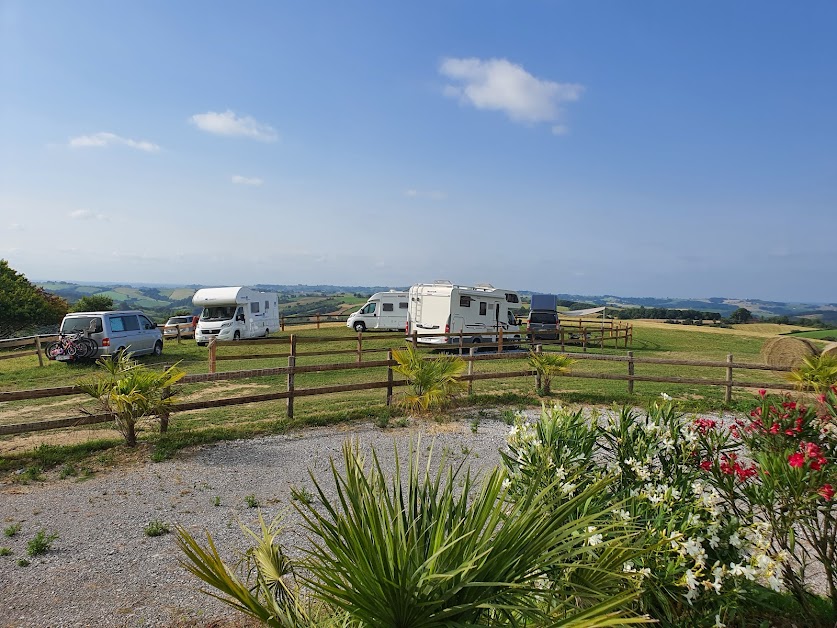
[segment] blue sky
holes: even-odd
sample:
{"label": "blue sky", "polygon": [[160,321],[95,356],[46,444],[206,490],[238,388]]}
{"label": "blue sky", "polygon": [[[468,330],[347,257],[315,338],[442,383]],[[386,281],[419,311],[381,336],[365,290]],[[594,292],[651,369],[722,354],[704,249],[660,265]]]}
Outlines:
{"label": "blue sky", "polygon": [[529,2],[85,2],[0,0],[0,255],[32,279],[218,284],[301,283],[404,285],[438,279],[562,293],[692,297],[731,296],[793,301],[837,301],[837,4],[831,1]]}

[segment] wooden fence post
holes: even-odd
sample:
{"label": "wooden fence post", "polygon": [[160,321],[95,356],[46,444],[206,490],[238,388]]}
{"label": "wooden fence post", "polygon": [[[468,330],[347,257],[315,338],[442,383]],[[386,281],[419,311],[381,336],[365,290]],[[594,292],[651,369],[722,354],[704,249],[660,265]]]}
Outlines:
{"label": "wooden fence post", "polygon": [[635,365],[633,359],[633,352],[628,350],[627,355],[628,359],[628,375],[630,379],[628,381],[628,393],[632,395],[634,392],[634,382],[633,378]]}
{"label": "wooden fence post", "polygon": [[293,333],[290,337],[290,354],[288,358],[288,362],[287,389],[288,393],[287,404],[287,418],[292,419],[294,412],[294,390],[295,384],[294,377],[294,373],[296,354],[296,337]]}
{"label": "wooden fence post", "polygon": [[587,332],[586,328],[583,328],[581,333],[582,335],[582,342],[583,350],[586,354],[587,350]]}
{"label": "wooden fence post", "polygon": [[320,315],[318,312],[316,315],[316,328],[319,329],[320,329]]}
{"label": "wooden fence post", "polygon": [[393,361],[393,351],[390,349],[387,354],[387,359],[390,363],[387,367],[387,381],[388,385],[387,387],[386,406],[392,406],[393,390],[393,371],[391,362]]}
{"label": "wooden fence post", "polygon": [[177,324],[176,331],[177,329],[177,343],[178,345],[181,344],[181,331],[180,324]]}
{"label": "wooden fence post", "polygon": [[357,362],[360,363],[362,362],[362,332],[358,332],[357,337]]}
{"label": "wooden fence post", "polygon": [[561,351],[562,353],[565,352],[565,341],[564,330],[562,326],[559,330],[560,341]]}
{"label": "wooden fence post", "polygon": [[732,363],[733,365],[733,355],[728,353],[726,361],[728,365],[726,369],[726,379],[727,383],[725,389],[725,396],[724,398],[725,404],[729,404],[731,402],[732,394],[733,370]]}
{"label": "wooden fence post", "polygon": [[[468,361],[467,368],[467,375],[469,376],[473,375],[473,366],[474,362],[473,359],[475,355],[475,347],[471,346],[469,350],[469,355],[471,359]],[[468,394],[469,396],[473,394],[473,380],[469,378],[468,385]]]}
{"label": "wooden fence post", "polygon": [[418,349],[417,348],[417,331],[414,330],[412,333],[412,345],[414,350]]}
{"label": "wooden fence post", "polygon": [[216,355],[217,347],[215,338],[211,338],[209,342],[209,373],[216,373]]}
{"label": "wooden fence post", "polygon": [[280,321],[280,331],[285,331],[285,317],[283,316],[281,316]]}
{"label": "wooden fence post", "polygon": [[[536,370],[535,379],[536,387],[536,391],[540,394],[542,384],[541,377],[540,373]],[[542,344],[536,344],[534,348],[534,353],[538,354],[542,353]]]}
{"label": "wooden fence post", "polygon": [[35,336],[36,351],[40,367],[44,367],[42,344],[41,346],[40,336]]}
{"label": "wooden fence post", "polygon": [[499,330],[497,353],[502,353],[503,349],[503,329],[501,326]]}
{"label": "wooden fence post", "polygon": [[458,341],[459,345],[459,356],[461,357],[463,353],[463,330],[460,330],[459,335]]}

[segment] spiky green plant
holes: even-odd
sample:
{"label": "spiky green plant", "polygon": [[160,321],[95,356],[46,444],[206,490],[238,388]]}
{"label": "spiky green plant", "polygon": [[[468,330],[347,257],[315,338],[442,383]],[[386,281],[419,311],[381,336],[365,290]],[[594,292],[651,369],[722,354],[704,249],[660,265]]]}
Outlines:
{"label": "spiky green plant", "polygon": [[812,391],[817,394],[824,394],[828,389],[837,384],[837,357],[825,354],[803,357],[803,364],[792,371],[787,375],[788,379],[795,384],[798,389],[804,391]]}
{"label": "spiky green plant", "polygon": [[374,449],[369,467],[354,444],[344,444],[342,473],[332,461],[332,473],[338,498],[334,499],[314,480],[320,505],[297,504],[314,543],[306,552],[304,580],[313,593],[331,606],[345,610],[362,626],[425,628],[439,626],[491,625],[560,625],[599,626],[638,623],[621,610],[638,592],[621,568],[636,553],[630,533],[614,534],[611,540],[594,550],[590,541],[592,532],[611,529],[608,509],[591,508],[578,517],[579,507],[602,489],[601,482],[558,505],[550,500],[552,493],[533,483],[527,493],[508,500],[506,473],[497,467],[477,486],[469,472],[443,463],[434,466],[432,450],[423,464],[419,446],[411,447],[407,472],[403,473],[396,449],[394,473],[384,472]]}
{"label": "spiky green plant", "polygon": [[466,362],[460,358],[452,356],[442,356],[425,359],[417,350],[410,346],[405,350],[393,350],[393,358],[398,364],[392,370],[407,378],[411,390],[402,398],[402,404],[411,412],[421,412],[443,407],[458,393],[466,389],[466,384],[458,379],[466,369]]}
{"label": "spiky green plant", "polygon": [[141,419],[155,417],[162,421],[167,419],[174,401],[174,395],[170,388],[186,374],[174,365],[163,371],[155,371],[135,362],[128,353],[122,351],[114,357],[104,356],[97,361],[101,370],[92,378],[79,383],[77,388],[97,400],[102,411],[112,416],[128,446],[136,446],[136,425]]}
{"label": "spiky green plant", "polygon": [[312,619],[300,600],[298,590],[294,585],[292,564],[276,540],[282,529],[277,520],[267,525],[260,512],[259,517],[260,529],[255,531],[242,525],[243,531],[256,542],[248,551],[239,566],[244,565],[243,576],[236,573],[236,569],[228,567],[220,556],[210,535],[206,532],[207,546],[201,546],[182,525],[176,527],[176,543],[186,556],[180,562],[187,570],[214,589],[201,591],[262,622],[267,626],[279,628],[301,628],[314,625]]}
{"label": "spiky green plant", "polygon": [[528,358],[528,363],[531,368],[536,371],[540,383],[538,393],[544,395],[549,395],[551,391],[551,383],[554,376],[570,373],[570,366],[576,361],[564,354],[549,352],[540,352],[530,351]]}

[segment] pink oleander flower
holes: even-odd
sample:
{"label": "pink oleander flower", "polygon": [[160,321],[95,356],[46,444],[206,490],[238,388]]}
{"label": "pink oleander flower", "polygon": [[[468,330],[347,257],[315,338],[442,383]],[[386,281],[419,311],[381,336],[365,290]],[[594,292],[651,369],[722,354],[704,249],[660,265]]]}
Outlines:
{"label": "pink oleander flower", "polygon": [[829,501],[834,497],[835,491],[831,484],[826,483],[818,490],[818,494],[823,497],[827,501]]}
{"label": "pink oleander flower", "polygon": [[788,462],[791,467],[798,468],[804,466],[805,460],[805,455],[799,452],[796,452],[788,457]]}
{"label": "pink oleander flower", "polygon": [[767,392],[765,389],[760,389],[759,388],[758,393],[761,397],[765,397],[765,396]]}

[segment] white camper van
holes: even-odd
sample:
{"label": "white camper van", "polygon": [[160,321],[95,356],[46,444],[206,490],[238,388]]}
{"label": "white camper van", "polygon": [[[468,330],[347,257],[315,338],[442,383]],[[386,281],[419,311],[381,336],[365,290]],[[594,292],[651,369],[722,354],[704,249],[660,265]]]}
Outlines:
{"label": "white camper van", "polygon": [[416,331],[418,342],[430,344],[458,344],[458,338],[427,336],[434,334],[463,332],[465,341],[475,343],[496,341],[498,329],[503,328],[504,340],[520,340],[519,327],[512,312],[519,307],[519,295],[514,291],[498,289],[488,284],[479,284],[473,287],[455,285],[448,281],[438,281],[431,284],[416,284],[409,289],[409,317],[406,330],[409,335]]}
{"label": "white camper van", "polygon": [[245,287],[200,288],[193,297],[193,305],[203,308],[195,332],[195,338],[198,345],[204,346],[213,338],[220,340],[235,340],[267,336],[272,331],[279,330],[278,294],[261,292]]}
{"label": "white camper van", "polygon": [[392,290],[373,294],[362,308],[350,315],[347,322],[347,327],[352,328],[359,332],[363,332],[368,329],[391,330],[401,331],[405,329],[408,312],[408,293]]}

